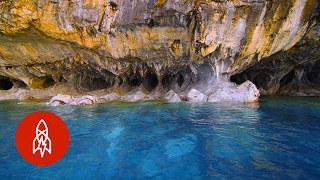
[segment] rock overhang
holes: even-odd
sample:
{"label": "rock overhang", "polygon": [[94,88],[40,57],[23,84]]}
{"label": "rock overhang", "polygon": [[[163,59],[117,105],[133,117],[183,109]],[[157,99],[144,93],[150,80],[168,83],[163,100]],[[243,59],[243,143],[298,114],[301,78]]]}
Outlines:
{"label": "rock overhang", "polygon": [[[0,23],[1,39],[3,43],[0,46],[0,75],[6,79],[33,90],[53,88],[53,95],[65,92],[76,95],[88,92],[107,89],[111,92],[116,92],[121,95],[135,91],[140,88],[148,94],[159,92],[164,94],[171,89],[184,97],[192,88],[206,85],[214,79],[223,79],[228,80],[231,76],[244,72],[251,67],[284,51],[284,56],[302,42],[308,36],[315,39],[317,31],[311,33],[311,29],[319,24],[317,17],[318,2],[314,0],[290,1],[190,1],[149,1],[145,3],[138,1],[131,2],[118,0],[114,1],[38,1],[31,1],[1,2],[0,6],[3,10]],[[257,77],[250,79],[261,89],[260,85],[265,87],[265,79]],[[309,79],[316,79],[318,70],[312,70],[309,74]],[[314,47],[315,51],[319,48],[308,41],[306,45]],[[284,76],[288,70],[282,69]],[[207,91],[202,88],[197,88],[202,91]],[[287,82],[282,79],[282,84]]]}

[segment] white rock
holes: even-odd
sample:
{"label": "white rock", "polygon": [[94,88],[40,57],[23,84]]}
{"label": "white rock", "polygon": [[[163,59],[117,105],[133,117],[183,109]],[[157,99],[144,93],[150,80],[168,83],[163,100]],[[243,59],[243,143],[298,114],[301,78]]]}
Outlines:
{"label": "white rock", "polygon": [[68,105],[76,106],[79,105],[77,101],[74,101],[69,104]]}
{"label": "white rock", "polygon": [[94,96],[86,95],[85,96],[81,96],[73,98],[74,100],[73,102],[68,105],[89,105],[100,102],[97,100],[99,99]]}
{"label": "white rock", "polygon": [[169,102],[181,102],[181,100],[179,96],[172,90],[171,90],[164,96],[165,97],[163,98]]}
{"label": "white rock", "polygon": [[223,88],[219,89],[215,92],[209,95],[208,100],[208,102],[225,102],[232,101],[232,95],[230,93],[229,89],[226,89]]}
{"label": "white rock", "polygon": [[59,101],[55,101],[53,102],[49,102],[48,105],[52,106],[56,106],[63,105],[61,103],[63,102]]}
{"label": "white rock", "polygon": [[132,96],[128,99],[128,101],[133,102],[141,101],[145,99],[147,95],[140,91],[137,92]]}
{"label": "white rock", "polygon": [[51,98],[50,103],[49,101],[48,105],[55,106],[59,105],[68,104],[72,103],[74,101],[72,97],[73,96],[67,95],[59,94]]}
{"label": "white rock", "polygon": [[199,91],[195,89],[191,89],[187,96],[188,96],[188,100],[192,102],[206,102],[208,98],[208,96]]}
{"label": "white rock", "polygon": [[77,102],[77,105],[92,105],[94,103],[91,99],[85,98]]}
{"label": "white rock", "polygon": [[112,93],[102,96],[101,95],[98,99],[99,102],[109,101],[113,101],[119,98],[120,96],[118,94],[114,93]]}
{"label": "white rock", "polygon": [[93,102],[93,103],[97,103],[98,102],[98,98],[94,96],[87,95],[85,96],[81,96],[80,100],[84,100],[87,99]]}
{"label": "white rock", "polygon": [[239,86],[239,90],[243,90],[243,98],[240,98],[244,101],[242,102],[254,102],[258,101],[258,99],[260,95],[260,93],[256,86],[252,82],[247,80],[246,82],[245,82],[240,85]]}
{"label": "white rock", "polygon": [[208,102],[257,102],[260,95],[259,91],[253,83],[249,81],[247,81],[239,85],[224,87],[222,87],[217,90],[209,95],[208,100]]}

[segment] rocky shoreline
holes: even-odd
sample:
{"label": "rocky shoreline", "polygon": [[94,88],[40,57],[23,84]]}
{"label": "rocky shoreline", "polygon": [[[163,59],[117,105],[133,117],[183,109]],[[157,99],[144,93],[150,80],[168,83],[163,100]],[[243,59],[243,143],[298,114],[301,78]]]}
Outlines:
{"label": "rocky shoreline", "polygon": [[[106,94],[101,93],[103,92],[95,93],[101,95],[95,95],[94,93],[77,95],[59,94],[53,96],[47,104],[51,106],[68,105],[90,105],[99,103],[103,103],[115,101],[128,102],[148,101],[159,100],[164,101],[172,103],[184,101],[196,102],[200,103],[205,102],[257,102],[260,95],[259,91],[254,84],[249,81],[247,81],[240,85],[219,80],[220,87],[212,88],[202,92],[196,89],[192,89],[187,93],[180,93],[178,94],[172,90],[169,91],[165,94],[160,93],[155,91],[153,94],[147,93],[142,90],[136,90],[129,93],[125,95],[120,95],[114,92]],[[20,100],[31,99],[44,99],[50,97],[54,93],[52,89],[50,89],[43,91],[33,91],[23,90],[14,90],[12,94],[2,95],[0,99],[16,99],[19,97]]]}

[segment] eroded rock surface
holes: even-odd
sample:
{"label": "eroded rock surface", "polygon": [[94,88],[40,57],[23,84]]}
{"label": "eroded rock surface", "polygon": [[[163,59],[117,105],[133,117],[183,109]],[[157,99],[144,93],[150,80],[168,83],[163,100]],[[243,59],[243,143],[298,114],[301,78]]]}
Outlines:
{"label": "eroded rock surface", "polygon": [[[318,0],[299,0],[295,1],[277,0],[226,0],[222,1],[210,0],[148,0],[144,1],[108,0],[79,0],[75,1],[65,0],[1,0],[0,5],[0,99],[19,98],[23,99],[38,98],[50,98],[59,94],[67,94],[74,97],[88,95],[100,97],[107,94],[111,100],[127,96],[129,101],[151,100],[164,97],[170,89],[186,99],[191,89],[195,89],[212,98],[217,89],[221,80],[240,84],[248,80],[252,81],[263,94],[286,94],[319,95],[320,82],[319,78],[320,70],[319,47],[320,31],[319,16],[320,8]],[[84,98],[83,103],[96,102],[88,98]],[[258,95],[254,89],[248,97]],[[231,91],[223,89],[221,93],[231,93]],[[232,91],[235,94],[240,92]]]}
{"label": "eroded rock surface", "polygon": [[219,85],[222,86],[215,91],[210,94],[208,98],[208,102],[253,102],[258,101],[258,99],[260,95],[259,91],[253,83],[249,81],[247,81],[239,85],[233,84],[226,82],[224,82],[229,84],[223,85]]}
{"label": "eroded rock surface", "polygon": [[207,102],[208,96],[199,91],[195,89],[191,89],[189,93],[187,94],[188,98],[189,101],[194,102]]}
{"label": "eroded rock surface", "polygon": [[164,97],[164,99],[168,102],[173,102],[171,103],[176,102],[181,102],[181,100],[177,93],[176,93],[172,90],[170,90]]}

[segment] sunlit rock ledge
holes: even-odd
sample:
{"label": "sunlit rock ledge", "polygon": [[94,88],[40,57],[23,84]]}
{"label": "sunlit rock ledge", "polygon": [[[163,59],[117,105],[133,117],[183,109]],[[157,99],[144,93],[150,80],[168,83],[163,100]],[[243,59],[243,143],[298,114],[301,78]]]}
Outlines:
{"label": "sunlit rock ledge", "polygon": [[[200,102],[218,102],[225,101],[246,102],[257,101],[260,94],[309,95],[320,96],[320,8],[318,0],[276,1],[262,0],[156,0],[139,1],[113,0],[79,0],[75,1],[63,0],[46,1],[40,0],[0,1],[0,99],[53,99],[66,95],[73,99],[74,104],[87,104],[99,102],[102,96],[112,95],[115,100],[126,101],[135,101],[163,99],[169,102],[187,101]],[[104,101],[113,101],[105,97]],[[57,99],[54,105],[59,104]]]}

